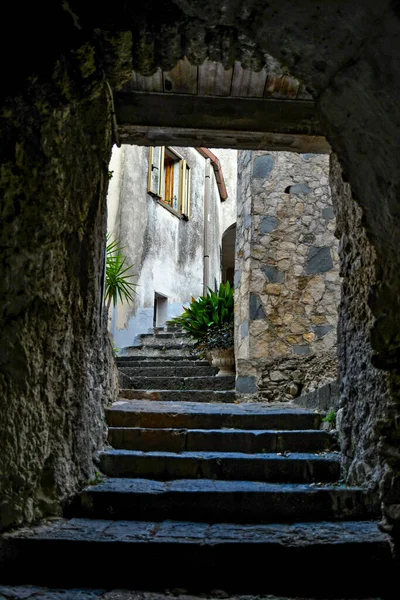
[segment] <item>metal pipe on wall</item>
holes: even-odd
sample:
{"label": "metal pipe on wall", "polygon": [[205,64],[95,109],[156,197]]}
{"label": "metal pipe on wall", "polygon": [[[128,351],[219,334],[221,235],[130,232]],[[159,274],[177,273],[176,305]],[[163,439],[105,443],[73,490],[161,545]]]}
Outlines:
{"label": "metal pipe on wall", "polygon": [[211,175],[210,174],[210,159],[206,159],[205,170],[204,204],[204,247],[203,280],[203,295],[207,295],[209,284],[210,261],[209,250],[209,224],[210,216],[209,212],[210,196]]}

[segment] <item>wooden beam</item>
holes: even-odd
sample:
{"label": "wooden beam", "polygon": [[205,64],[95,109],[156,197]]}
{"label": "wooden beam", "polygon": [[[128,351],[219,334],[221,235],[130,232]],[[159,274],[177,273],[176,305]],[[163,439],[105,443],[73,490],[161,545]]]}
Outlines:
{"label": "wooden beam", "polygon": [[294,101],[270,99],[230,98],[173,94],[165,94],[134,92],[120,92],[115,94],[115,107],[118,125],[123,127],[127,125],[227,131],[270,133],[319,136],[323,135],[313,102],[309,101]]}
{"label": "wooden beam", "polygon": [[148,146],[169,146],[219,148],[280,151],[289,151],[301,153],[330,154],[331,148],[325,137],[318,136],[236,131],[229,130],[225,131],[206,129],[125,125],[119,125],[118,130],[120,142],[126,144]]}

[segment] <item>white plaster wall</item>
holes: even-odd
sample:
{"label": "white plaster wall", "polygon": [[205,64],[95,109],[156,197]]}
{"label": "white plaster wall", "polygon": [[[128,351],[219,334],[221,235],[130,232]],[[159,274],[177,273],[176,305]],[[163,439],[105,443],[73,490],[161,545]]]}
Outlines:
{"label": "white plaster wall", "polygon": [[109,182],[109,186],[107,200],[107,231],[111,232],[116,229],[119,206],[121,185],[123,172],[124,159],[125,145],[119,148],[114,145],[112,151],[111,159],[109,165],[109,172],[112,172],[112,176]]}
{"label": "white plaster wall", "polygon": [[220,202],[220,208],[221,230],[222,234],[234,223],[236,223],[237,215],[237,150],[216,148],[210,150],[216,155],[220,162],[222,167],[226,187],[228,194],[228,198],[224,202]]}

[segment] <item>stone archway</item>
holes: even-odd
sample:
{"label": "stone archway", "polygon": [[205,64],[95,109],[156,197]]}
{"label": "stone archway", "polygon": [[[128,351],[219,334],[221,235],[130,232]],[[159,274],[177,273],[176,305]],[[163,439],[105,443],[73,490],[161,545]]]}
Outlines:
{"label": "stone archway", "polygon": [[[356,201],[346,187],[346,211],[342,208],[342,250],[346,279],[343,290],[343,356],[347,383],[343,390],[343,447],[351,462],[366,455],[362,470],[351,469],[353,480],[380,482],[387,522],[399,523],[398,398],[398,360],[400,352],[399,164],[398,151],[399,12],[394,2],[347,2],[316,3],[311,0],[270,2],[267,7],[254,1],[223,3],[178,0],[165,3],[162,17],[155,19],[152,3],[139,7],[122,3],[102,8],[71,2],[51,7],[45,21],[33,11],[20,17],[18,6],[6,8],[5,22],[18,23],[29,52],[12,55],[7,62],[1,100],[2,166],[1,243],[2,251],[1,384],[4,493],[1,522],[7,526],[55,512],[93,472],[93,452],[102,442],[101,402],[109,397],[108,372],[100,305],[107,174],[113,127],[112,94],[131,77],[132,65],[139,74],[154,74],[158,66],[170,70],[186,55],[195,67],[208,58],[230,68],[235,60],[241,61],[256,74],[267,62],[284,77],[292,72],[304,82],[314,101],[322,128],[338,158]],[[345,193],[337,162],[331,172],[338,194]],[[349,298],[362,298],[353,311]],[[245,141],[251,145],[257,138],[256,132]],[[368,431],[358,436],[365,423]]]}
{"label": "stone archway", "polygon": [[222,237],[222,281],[224,282],[229,281],[233,285],[234,280],[235,258],[236,225],[236,223],[234,223],[225,230]]}

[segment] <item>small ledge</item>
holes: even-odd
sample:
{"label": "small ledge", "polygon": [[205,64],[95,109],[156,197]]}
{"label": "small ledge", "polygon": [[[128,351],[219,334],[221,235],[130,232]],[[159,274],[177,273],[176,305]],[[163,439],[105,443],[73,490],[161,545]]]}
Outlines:
{"label": "small ledge", "polygon": [[180,213],[173,208],[156,195],[149,192],[149,194],[155,201],[166,209],[172,214],[178,218],[182,220],[188,220],[188,217],[185,215]]}

